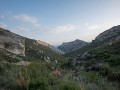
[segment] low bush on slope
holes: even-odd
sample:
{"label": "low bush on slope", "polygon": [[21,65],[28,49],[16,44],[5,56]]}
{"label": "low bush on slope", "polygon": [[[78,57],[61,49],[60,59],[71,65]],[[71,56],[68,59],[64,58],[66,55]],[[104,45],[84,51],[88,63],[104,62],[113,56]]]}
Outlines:
{"label": "low bush on slope", "polygon": [[115,88],[115,85],[108,83],[107,80],[103,79],[100,75],[98,72],[98,74],[87,72],[82,73],[77,76],[64,69],[56,67],[56,66],[51,63],[41,62],[33,62],[30,64],[26,66],[22,65],[18,65],[14,63],[9,63],[1,62],[0,65],[0,89],[11,90],[117,90],[117,88]]}

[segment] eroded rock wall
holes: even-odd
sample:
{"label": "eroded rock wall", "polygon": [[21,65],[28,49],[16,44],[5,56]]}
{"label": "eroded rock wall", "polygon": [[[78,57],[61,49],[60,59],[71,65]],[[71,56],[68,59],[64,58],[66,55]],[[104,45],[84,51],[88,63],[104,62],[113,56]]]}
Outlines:
{"label": "eroded rock wall", "polygon": [[14,53],[20,55],[25,56],[25,39],[22,37],[7,30],[5,30],[1,28],[0,29],[0,48],[4,49],[12,53]]}

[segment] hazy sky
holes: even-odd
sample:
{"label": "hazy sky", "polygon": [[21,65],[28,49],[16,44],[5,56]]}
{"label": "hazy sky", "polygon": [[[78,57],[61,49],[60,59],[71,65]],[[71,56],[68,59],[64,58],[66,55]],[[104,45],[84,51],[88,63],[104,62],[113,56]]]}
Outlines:
{"label": "hazy sky", "polygon": [[0,26],[10,30],[16,33],[33,39],[37,39],[45,41],[51,44],[59,44],[66,41],[71,41],[77,39],[79,39],[84,40],[89,42],[93,39],[100,33],[105,30],[115,25],[120,25],[120,0],[0,0]]}

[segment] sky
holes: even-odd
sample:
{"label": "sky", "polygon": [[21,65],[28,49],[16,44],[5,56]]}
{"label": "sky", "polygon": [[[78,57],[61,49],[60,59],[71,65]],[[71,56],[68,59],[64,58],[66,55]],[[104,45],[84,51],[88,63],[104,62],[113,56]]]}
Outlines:
{"label": "sky", "polygon": [[0,0],[0,27],[7,29],[13,32],[18,34],[32,39],[41,40],[49,43],[53,45],[58,45],[64,42],[67,42],[72,41],[76,39],[84,40],[85,41],[90,42],[100,33],[112,27],[113,26],[120,25],[120,0]]}

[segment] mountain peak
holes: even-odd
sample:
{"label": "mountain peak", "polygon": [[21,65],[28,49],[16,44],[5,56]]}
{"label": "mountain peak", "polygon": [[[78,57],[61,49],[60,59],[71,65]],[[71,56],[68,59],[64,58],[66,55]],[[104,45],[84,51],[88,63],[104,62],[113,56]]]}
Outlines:
{"label": "mountain peak", "polygon": [[78,39],[74,40],[77,41],[81,41]]}
{"label": "mountain peak", "polygon": [[58,46],[58,50],[59,49],[65,52],[66,53],[70,52],[74,50],[76,50],[88,44],[87,42],[77,39],[75,41],[67,42],[62,43],[62,45]]}

